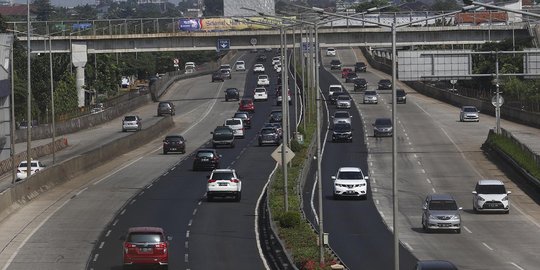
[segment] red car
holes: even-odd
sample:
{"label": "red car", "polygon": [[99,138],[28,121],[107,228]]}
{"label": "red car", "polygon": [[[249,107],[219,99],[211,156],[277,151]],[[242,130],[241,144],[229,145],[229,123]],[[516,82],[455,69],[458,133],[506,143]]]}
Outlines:
{"label": "red car", "polygon": [[125,266],[132,265],[158,265],[168,268],[169,250],[169,242],[171,238],[166,236],[164,230],[158,227],[133,227],[129,228],[123,246],[124,253],[123,258],[123,262]]}
{"label": "red car", "polygon": [[346,78],[348,74],[349,73],[354,71],[350,68],[343,68],[341,72],[341,76],[342,78]]}
{"label": "red car", "polygon": [[253,99],[242,99],[239,103],[239,111],[247,111],[253,113],[255,112],[255,108],[254,104]]}

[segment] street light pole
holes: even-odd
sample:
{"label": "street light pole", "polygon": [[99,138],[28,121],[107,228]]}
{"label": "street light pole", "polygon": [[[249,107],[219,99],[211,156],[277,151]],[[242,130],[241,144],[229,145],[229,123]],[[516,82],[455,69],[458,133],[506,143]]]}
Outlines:
{"label": "street light pole", "polygon": [[287,98],[286,91],[286,78],[285,57],[284,55],[286,50],[285,47],[285,29],[283,25],[280,26],[281,48],[281,58],[282,70],[281,68],[282,76],[282,89],[281,93],[282,97],[282,128],[283,132],[282,139],[281,151],[282,161],[282,168],[284,180],[284,204],[285,212],[288,212],[289,209],[288,204],[288,173],[286,161],[287,137],[287,120],[288,116],[286,113],[286,106],[285,106]]}
{"label": "street light pole", "polygon": [[499,77],[499,66],[498,53],[496,53],[496,75],[495,79],[496,87],[496,100],[495,104],[496,116],[496,133],[499,134],[501,133],[500,124],[500,93],[499,88],[500,84]]}
{"label": "street light pole", "polygon": [[55,158],[56,146],[55,141],[56,137],[55,122],[55,111],[54,86],[54,82],[52,58],[52,49],[51,36],[50,34],[48,38],[49,44],[49,57],[50,85],[51,103],[52,125],[52,163],[54,164],[56,160]]}
{"label": "street light pole", "polygon": [[318,24],[319,23],[315,22],[314,33],[315,31],[315,88],[316,94],[317,126],[316,130],[317,150],[317,174],[318,184],[319,216],[319,249],[320,263],[324,264],[325,260],[324,255],[324,230],[323,213],[323,209],[322,182],[322,167],[321,162],[322,158],[321,131],[321,98],[319,86],[319,54],[318,31]]}
{"label": "street light pole", "polygon": [[30,0],[27,0],[27,169],[26,173],[28,178],[31,174],[31,132],[32,126],[31,105],[31,49],[30,34],[31,30],[30,17]]}
{"label": "street light pole", "polygon": [[13,49],[13,44],[14,40],[12,40],[10,46],[10,76],[11,84],[10,107],[10,112],[11,116],[10,117],[11,121],[10,134],[10,150],[12,169],[12,184],[16,183],[16,176],[17,166],[15,163],[15,121],[14,98],[14,66],[13,59],[14,61],[13,53],[14,47]]}
{"label": "street light pole", "polygon": [[394,21],[391,26],[392,36],[392,122],[393,126],[392,145],[392,177],[393,195],[392,193],[393,201],[393,214],[394,258],[394,269],[399,270],[399,245],[398,222],[397,223],[398,215],[398,196],[397,173],[397,150],[396,121],[397,117],[396,94],[396,90],[397,76],[396,72],[397,60],[396,37],[397,33],[395,16]]}

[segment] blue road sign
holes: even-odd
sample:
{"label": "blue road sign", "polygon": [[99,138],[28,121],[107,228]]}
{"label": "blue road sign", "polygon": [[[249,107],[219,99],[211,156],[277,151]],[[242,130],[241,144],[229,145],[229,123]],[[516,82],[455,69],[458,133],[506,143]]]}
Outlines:
{"label": "blue road sign", "polygon": [[217,46],[217,50],[229,50],[230,48],[230,40],[228,39],[218,39]]}

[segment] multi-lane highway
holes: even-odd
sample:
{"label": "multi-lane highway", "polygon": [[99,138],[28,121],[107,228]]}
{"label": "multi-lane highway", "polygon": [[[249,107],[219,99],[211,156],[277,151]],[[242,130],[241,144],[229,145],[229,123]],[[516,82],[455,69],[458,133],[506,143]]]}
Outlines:
{"label": "multi-lane highway", "polygon": [[[398,120],[394,127],[398,142],[397,178],[399,187],[399,228],[401,244],[409,251],[401,250],[401,265],[403,269],[410,269],[410,252],[420,259],[445,259],[453,262],[461,269],[537,269],[540,262],[533,250],[540,242],[540,236],[534,232],[539,231],[539,217],[535,201],[539,195],[533,191],[531,198],[487,160],[480,148],[494,122],[493,118],[483,115],[480,123],[462,123],[458,121],[459,109],[419,95],[407,88],[409,92],[407,104],[398,104]],[[393,253],[390,236],[384,232],[381,217],[388,227],[392,227],[392,209],[391,138],[374,138],[371,125],[376,117],[391,117],[391,91],[380,91],[379,104],[362,104],[362,94],[354,91],[351,83],[346,85],[360,112],[360,117],[353,117],[353,124],[366,132],[355,132],[355,139],[362,138],[365,144],[354,144],[350,146],[326,142],[323,164],[323,182],[325,231],[330,234],[330,244],[347,266],[353,269],[391,269]],[[429,193],[448,193],[453,195],[464,209],[462,215],[463,229],[461,235],[451,232],[423,233],[420,221],[422,201]],[[336,201],[332,199],[332,186],[330,178],[337,168],[346,165],[355,165],[365,170],[369,168],[371,195],[367,201]],[[472,191],[478,179],[502,179],[513,193],[510,197],[512,209],[510,214],[475,214],[472,210]],[[358,50],[340,49],[337,56],[345,66],[352,67],[356,61],[365,61]],[[376,88],[377,81],[387,75],[368,69],[368,73],[359,75],[367,79],[371,88]],[[331,57],[324,57],[323,64],[327,68]],[[336,78],[326,78],[343,81],[339,73],[333,72]],[[312,192],[311,185],[307,185],[306,192]],[[326,90],[325,85],[321,84],[321,89]],[[335,160],[346,160],[336,164]]]}
{"label": "multi-lane highway", "polygon": [[[208,147],[211,130],[237,111],[237,102],[224,102],[223,89],[236,86],[244,97],[251,97],[256,80],[250,69],[256,60],[256,54],[242,54],[241,58],[246,61],[247,72],[233,72],[232,79],[221,83],[210,83],[210,76],[189,79],[177,82],[162,99],[176,103],[175,129],[168,132],[184,134],[188,146],[186,155],[161,154],[161,137],[42,195],[0,222],[0,242],[5,243],[0,254],[4,269],[120,269],[122,265],[122,237],[131,226],[161,226],[172,236],[170,264],[171,269],[265,269],[265,264],[256,241],[255,224],[255,205],[275,164],[270,155],[275,147],[257,147],[256,134],[272,109],[278,109],[272,96],[277,76],[271,71],[270,100],[257,103],[252,125],[245,138],[237,141],[235,149],[218,149],[223,156],[221,166],[235,168],[243,181],[242,202],[223,201],[207,202],[205,198],[206,172],[191,171],[192,159],[190,153],[200,147]],[[482,114],[480,123],[458,123],[458,109],[420,95],[407,88],[408,104],[398,104],[398,120],[394,128],[398,140],[399,228],[402,245],[400,266],[404,269],[411,269],[417,259],[445,259],[453,261],[462,269],[537,269],[540,262],[534,251],[540,240],[536,233],[540,227],[540,216],[537,203],[538,194],[525,186],[511,182],[479,149],[495,120]],[[391,99],[389,91],[380,91],[379,104],[361,105],[362,93],[349,91],[356,104],[349,110],[353,116],[354,138],[353,143],[332,143],[327,135],[326,122],[335,109],[332,104],[325,108],[324,118],[323,196],[325,231],[330,234],[330,245],[350,269],[391,269],[393,264],[392,236],[391,165],[391,138],[373,138],[371,124],[376,117],[390,116]],[[420,221],[422,200],[428,193],[451,193],[464,208],[462,234],[422,232]],[[512,192],[510,214],[474,214],[471,209],[471,192],[477,179],[494,178],[503,180]],[[370,176],[368,200],[333,200],[331,178],[341,166],[357,166]],[[325,94],[329,85],[342,81],[339,73],[324,70],[332,57],[322,57],[321,88]],[[114,121],[89,131],[84,138],[105,134],[120,135],[120,121]],[[348,67],[363,59],[358,50],[338,49],[337,57]],[[304,191],[305,207],[310,220],[314,221],[311,205],[319,203],[310,195],[316,191],[311,180]],[[144,121],[155,121],[156,104],[137,109]],[[368,68],[368,73],[359,75],[366,78],[372,87],[386,75]],[[503,120],[503,125],[524,128]],[[348,90],[352,90],[352,84],[343,84]],[[273,70],[267,62],[267,70]]]}

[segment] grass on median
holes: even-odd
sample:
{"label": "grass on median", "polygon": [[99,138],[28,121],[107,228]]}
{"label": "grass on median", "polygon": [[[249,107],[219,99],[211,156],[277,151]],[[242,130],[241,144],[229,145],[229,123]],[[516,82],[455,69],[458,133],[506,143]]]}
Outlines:
{"label": "grass on median", "polygon": [[515,143],[510,139],[502,135],[500,135],[490,132],[490,133],[486,142],[490,145],[499,149],[505,153],[512,158],[512,159],[533,176],[538,179],[540,179],[540,169],[538,165],[530,154],[523,150],[519,145]]}

